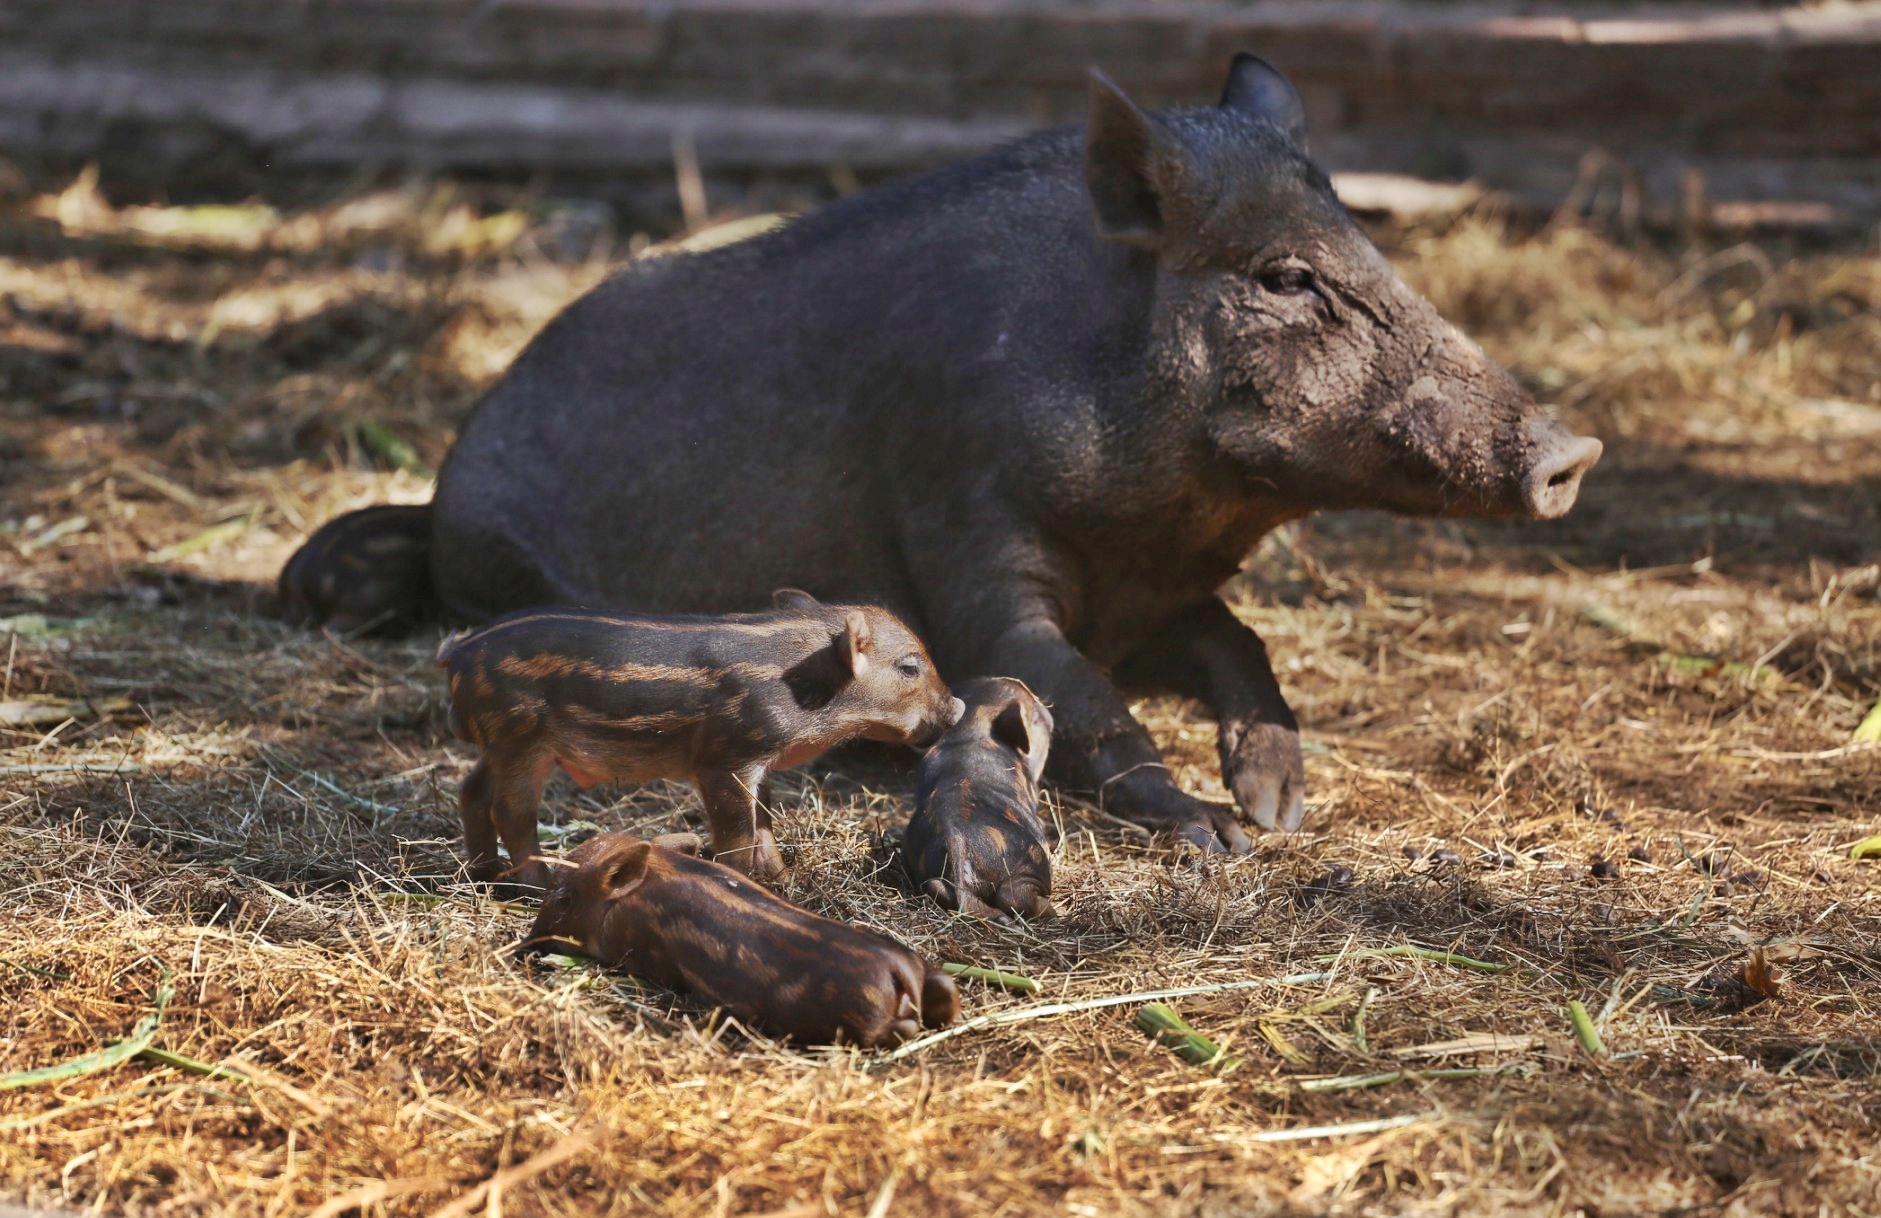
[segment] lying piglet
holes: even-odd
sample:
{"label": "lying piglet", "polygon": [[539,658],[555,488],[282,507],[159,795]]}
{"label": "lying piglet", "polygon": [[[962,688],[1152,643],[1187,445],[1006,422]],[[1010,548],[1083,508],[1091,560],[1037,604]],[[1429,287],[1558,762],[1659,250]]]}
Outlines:
{"label": "lying piglet", "polygon": [[1046,761],[1053,723],[1049,711],[1027,686],[1011,677],[977,679],[960,687],[967,711],[921,761],[916,808],[901,844],[903,866],[909,882],[944,907],[1004,922],[1013,913],[1031,919],[1050,915],[1051,868],[1046,831],[1038,816],[1038,783]]}
{"label": "lying piglet", "polygon": [[959,1005],[954,980],[938,968],[930,969],[910,950],[882,934],[820,917],[787,903],[737,871],[698,857],[699,838],[679,834],[652,842],[616,832],[585,841],[557,867],[523,952],[568,949],[674,989],[687,990],[769,1033],[806,1044],[845,1043],[870,1048],[894,1044],[955,1020]]}
{"label": "lying piglet", "polygon": [[856,737],[926,747],[958,719],[963,707],[937,675],[922,643],[895,615],[876,607],[825,606],[800,591],[783,590],[773,611],[717,617],[640,616],[561,608],[522,611],[441,646],[437,661],[449,674],[451,729],[483,752],[461,790],[459,803],[473,878],[491,880],[505,874],[496,854],[498,837],[510,854],[509,876],[519,887],[541,889],[548,878],[538,853],[537,812],[543,786],[558,766],[581,785],[691,777],[700,788],[713,851],[722,862],[763,879],[785,870],[759,790],[769,772],[801,764]]}

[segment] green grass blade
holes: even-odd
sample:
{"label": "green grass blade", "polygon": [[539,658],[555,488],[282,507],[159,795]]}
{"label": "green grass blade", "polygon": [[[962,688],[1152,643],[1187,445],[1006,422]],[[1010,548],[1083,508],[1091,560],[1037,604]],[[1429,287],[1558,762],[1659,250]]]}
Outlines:
{"label": "green grass blade", "polygon": [[1603,1058],[1608,1056],[1608,1050],[1584,1005],[1579,1000],[1570,1000],[1567,1005],[1567,1013],[1581,1047],[1592,1058]]}
{"label": "green grass blade", "polygon": [[1867,714],[1856,728],[1851,739],[1851,743],[1881,743],[1881,699]]}
{"label": "green grass blade", "polygon": [[1202,1066],[1219,1065],[1225,1069],[1239,1063],[1237,1059],[1224,1059],[1222,1049],[1211,1040],[1199,1033],[1166,1004],[1152,1003],[1140,1009],[1135,1018],[1136,1025],[1152,1039],[1191,1064]]}
{"label": "green grass blade", "polygon": [[1011,991],[1027,994],[1038,994],[1042,988],[1038,982],[1029,978],[996,970],[950,962],[941,964],[943,971],[950,975],[997,985]]}
{"label": "green grass blade", "polygon": [[154,1011],[137,1022],[128,1038],[99,1050],[50,1066],[0,1075],[0,1091],[17,1089],[65,1081],[114,1068],[147,1050],[153,1041],[164,1010],[174,992],[168,968],[163,968],[161,981],[154,998]]}
{"label": "green grass blade", "polygon": [[153,1014],[140,1019],[129,1038],[104,1048],[51,1066],[0,1075],[0,1091],[16,1089],[60,1082],[111,1069],[136,1056],[148,1048],[154,1039],[159,1022],[159,1015]]}
{"label": "green grass blade", "polygon": [[214,1064],[155,1047],[146,1047],[138,1053],[139,1058],[215,1079],[228,1079],[240,1081],[252,1081],[249,1075],[233,1067]]}

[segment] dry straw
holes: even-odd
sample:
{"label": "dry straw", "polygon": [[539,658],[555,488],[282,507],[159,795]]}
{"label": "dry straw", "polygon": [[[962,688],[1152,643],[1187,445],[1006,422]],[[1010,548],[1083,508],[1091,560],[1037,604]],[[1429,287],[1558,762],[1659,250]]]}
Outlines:
{"label": "dry straw", "polygon": [[[27,197],[0,216],[1,702],[50,698],[104,709],[0,730],[1,1072],[53,1071],[0,1094],[0,1197],[110,1213],[290,1214],[1014,1214],[1874,1212],[1881,863],[1849,856],[1881,810],[1881,748],[1850,741],[1880,692],[1881,260],[1870,251],[1715,253],[1620,246],[1574,226],[1510,236],[1489,215],[1386,236],[1417,284],[1610,450],[1573,518],[1548,527],[1332,518],[1276,536],[1230,598],[1264,636],[1307,731],[1311,831],[1244,860],[1173,861],[1078,802],[1058,803],[1057,922],[1001,929],[947,916],[878,882],[873,837],[906,815],[910,775],[873,755],[779,785],[792,900],[901,937],[925,954],[1035,981],[1037,995],[966,981],[961,1029],[881,1056],[779,1046],[663,990],[508,958],[528,919],[459,883],[454,792],[471,759],[445,737],[429,637],[393,644],[296,634],[260,615],[260,593],[294,542],[334,512],[378,500],[422,501],[451,431],[491,376],[558,304],[606,273],[607,231],[539,200],[434,188],[169,218],[112,207],[82,183],[65,199]],[[583,793],[555,787],[550,818],[663,833],[697,821],[682,787]],[[1179,783],[1218,799],[1213,729],[1191,705],[1140,701]],[[1131,1023],[1158,994],[1243,1062],[1229,1073],[1188,1065]],[[1573,1001],[1598,1034],[1598,1058],[1560,1012]]]}

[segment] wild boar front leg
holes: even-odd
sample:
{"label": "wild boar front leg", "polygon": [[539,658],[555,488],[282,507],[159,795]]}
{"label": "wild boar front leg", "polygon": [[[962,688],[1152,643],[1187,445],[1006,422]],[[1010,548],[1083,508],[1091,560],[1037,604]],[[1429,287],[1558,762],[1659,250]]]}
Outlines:
{"label": "wild boar front leg", "polygon": [[1173,617],[1120,667],[1118,676],[1127,682],[1153,685],[1205,703],[1217,719],[1223,780],[1242,811],[1263,829],[1298,830],[1303,817],[1304,771],[1298,724],[1277,683],[1262,639],[1214,597]]}
{"label": "wild boar front leg", "polygon": [[1200,800],[1179,789],[1146,729],[1131,716],[1125,701],[1100,670],[1069,642],[1055,623],[1041,616],[1011,625],[975,660],[973,673],[1018,676],[1051,705],[1056,724],[1047,769],[1052,778],[1065,787],[1093,794],[1103,808],[1150,830],[1167,833],[1207,851],[1247,852],[1252,847],[1232,808]]}
{"label": "wild boar front leg", "polygon": [[770,881],[783,874],[785,867],[772,832],[770,814],[759,798],[766,768],[757,766],[735,771],[712,771],[699,774],[698,780],[715,860],[762,881]]}

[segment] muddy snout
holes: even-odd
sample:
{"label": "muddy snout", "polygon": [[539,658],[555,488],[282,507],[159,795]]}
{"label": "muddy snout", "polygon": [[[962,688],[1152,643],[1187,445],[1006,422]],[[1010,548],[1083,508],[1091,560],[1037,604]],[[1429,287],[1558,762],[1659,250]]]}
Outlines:
{"label": "muddy snout", "polygon": [[1535,519],[1555,519],[1567,513],[1575,503],[1582,478],[1599,460],[1603,451],[1603,442],[1592,437],[1574,435],[1553,422],[1543,422],[1530,424],[1532,458],[1520,487],[1525,513]]}

